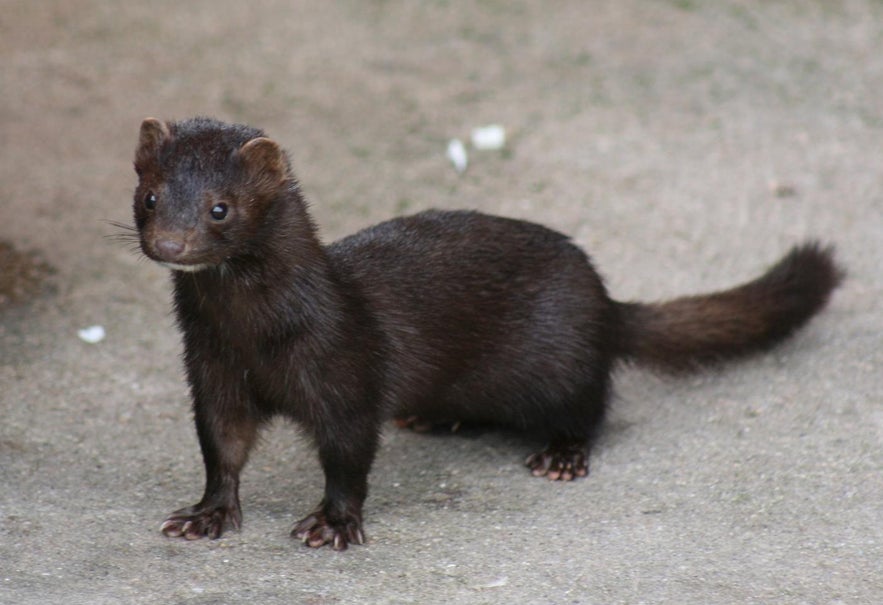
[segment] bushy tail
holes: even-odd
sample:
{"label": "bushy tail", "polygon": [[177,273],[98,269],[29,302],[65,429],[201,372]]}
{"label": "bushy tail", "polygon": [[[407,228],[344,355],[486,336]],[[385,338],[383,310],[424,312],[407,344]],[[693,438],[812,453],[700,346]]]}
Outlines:
{"label": "bushy tail", "polygon": [[769,348],[786,338],[825,306],[830,294],[840,283],[844,275],[833,259],[833,249],[813,242],[795,248],[764,274],[753,281],[731,289],[710,294],[684,297],[661,303],[617,303],[622,321],[621,355],[624,359],[644,364],[669,372],[680,372]]}

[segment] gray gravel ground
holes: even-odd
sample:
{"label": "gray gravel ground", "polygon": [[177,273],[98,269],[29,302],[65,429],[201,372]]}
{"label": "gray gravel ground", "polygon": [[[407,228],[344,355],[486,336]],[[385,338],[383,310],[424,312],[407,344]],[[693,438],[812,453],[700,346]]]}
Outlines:
{"label": "gray gravel ground", "polygon": [[[124,2],[92,0],[0,0],[0,240],[36,253],[57,270],[39,296],[0,309],[0,602],[5,604],[450,603],[883,603],[883,419],[881,367],[883,271],[883,4],[871,0],[766,2],[665,0],[406,2],[401,0]],[[369,544],[343,553],[306,548],[288,539],[289,525],[317,502],[323,485],[318,462],[294,427],[280,423],[270,430],[243,477],[244,528],[213,542],[166,540],[157,530],[166,513],[199,497],[203,475],[178,356],[181,345],[170,315],[167,273],[103,236],[114,231],[105,221],[129,221],[134,141],[142,117],[183,118],[197,113],[260,125],[290,150],[325,237],[330,240],[390,216],[429,207],[468,208],[537,220],[565,231],[592,254],[617,299],[651,299],[721,287],[753,276],[793,244],[812,236],[835,243],[851,275],[826,312],[783,348],[722,370],[675,381],[628,368],[617,375],[618,396],[588,479],[561,485],[531,478],[519,462],[534,445],[509,434],[428,437],[388,430],[372,476],[366,518]],[[505,124],[510,136],[504,152],[472,152],[467,172],[458,176],[443,155],[448,140],[489,122]],[[77,339],[78,328],[104,325],[107,338],[94,346]]]}

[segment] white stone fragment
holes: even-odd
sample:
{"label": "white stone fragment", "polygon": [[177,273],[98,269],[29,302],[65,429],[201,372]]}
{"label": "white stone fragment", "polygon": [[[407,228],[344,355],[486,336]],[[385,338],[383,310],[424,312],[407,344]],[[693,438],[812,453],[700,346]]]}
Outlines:
{"label": "white stone fragment", "polygon": [[476,588],[481,589],[490,589],[503,587],[508,584],[508,579],[505,575],[497,578],[480,585],[476,586]]}
{"label": "white stone fragment", "polygon": [[460,139],[455,138],[450,140],[447,147],[447,156],[453,165],[457,172],[462,173],[466,168],[468,164],[468,158],[466,149],[463,143]]}
{"label": "white stone fragment", "polygon": [[77,331],[80,339],[89,344],[95,344],[100,342],[105,338],[106,334],[105,329],[99,325],[94,325]]}
{"label": "white stone fragment", "polygon": [[471,142],[473,147],[477,150],[500,150],[505,146],[506,140],[506,132],[504,126],[497,124],[493,124],[473,129],[471,133]]}

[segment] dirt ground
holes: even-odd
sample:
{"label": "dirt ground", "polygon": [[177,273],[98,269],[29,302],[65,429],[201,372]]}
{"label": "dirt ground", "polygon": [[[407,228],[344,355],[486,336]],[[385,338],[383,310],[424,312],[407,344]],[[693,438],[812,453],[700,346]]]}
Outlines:
{"label": "dirt ground", "polygon": [[[879,603],[883,590],[883,401],[881,376],[883,317],[883,5],[878,1],[510,0],[406,2],[402,0],[122,2],[91,0],[0,0],[0,317],[0,604],[90,603],[310,603]],[[785,347],[720,371],[673,381],[631,369],[620,371],[611,420],[588,479],[563,485],[531,478],[520,462],[531,446],[514,435],[429,437],[388,430],[372,478],[365,514],[369,544],[342,553],[308,549],[287,537],[291,524],[319,500],[323,481],[315,455],[293,427],[281,423],[270,430],[243,476],[244,528],[211,543],[168,540],[157,531],[166,513],[199,498],[202,470],[179,359],[180,341],[169,312],[168,273],[112,239],[112,221],[131,222],[132,160],[139,124],[145,116],[173,119],[206,114],[259,126],[288,149],[327,241],[396,214],[432,207],[471,208],[539,221],[569,233],[590,252],[618,299],[652,299],[722,287],[752,277],[795,243],[811,237],[834,243],[850,277],[827,311]],[[447,142],[487,123],[506,126],[508,143],[501,151],[469,151],[469,167],[460,175],[445,157]],[[78,339],[78,329],[101,324],[107,337],[95,345]]]}

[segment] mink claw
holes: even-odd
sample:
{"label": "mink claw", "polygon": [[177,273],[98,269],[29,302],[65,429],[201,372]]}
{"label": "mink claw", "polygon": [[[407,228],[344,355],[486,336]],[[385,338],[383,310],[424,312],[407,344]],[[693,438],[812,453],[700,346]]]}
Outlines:
{"label": "mink claw", "polygon": [[364,545],[365,537],[358,520],[352,519],[339,522],[329,521],[322,512],[318,511],[297,522],[291,532],[292,537],[299,540],[304,544],[312,548],[318,548],[328,544],[333,550],[340,551],[346,550],[350,544]]}
{"label": "mink claw", "polygon": [[587,476],[589,471],[585,453],[581,448],[573,447],[556,448],[552,447],[542,451],[532,454],[525,459],[525,464],[530,470],[532,475],[538,477],[544,476],[553,481],[568,481]]}
{"label": "mink claw", "polygon": [[168,537],[180,537],[183,533],[179,524],[176,519],[165,519],[160,528],[161,533]]}
{"label": "mink claw", "polygon": [[195,506],[181,509],[174,512],[161,524],[160,531],[166,536],[172,538],[182,537],[187,540],[195,540],[207,537],[213,540],[219,538],[223,533],[226,525],[238,530],[241,525],[241,514],[238,508],[218,507],[205,507],[197,505]]}
{"label": "mink claw", "polygon": [[538,452],[528,456],[525,461],[525,465],[530,469],[532,475],[538,477],[545,476],[549,469],[551,462],[551,456],[545,452]]}

